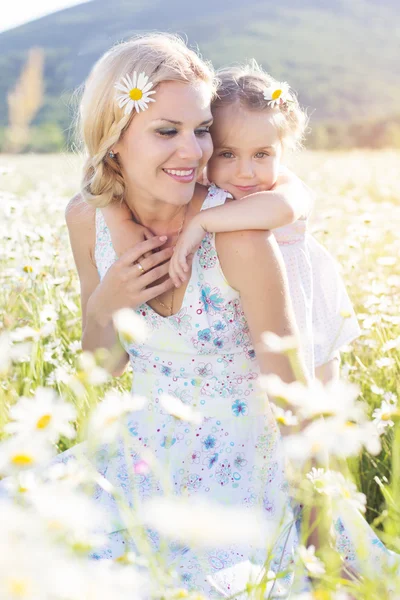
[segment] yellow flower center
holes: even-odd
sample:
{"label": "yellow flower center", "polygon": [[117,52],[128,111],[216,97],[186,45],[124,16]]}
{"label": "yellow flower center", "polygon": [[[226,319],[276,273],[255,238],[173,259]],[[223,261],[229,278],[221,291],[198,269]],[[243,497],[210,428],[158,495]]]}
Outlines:
{"label": "yellow flower center", "polygon": [[27,273],[32,273],[33,271],[33,270],[32,266],[28,265],[27,265],[23,267],[23,271]]}
{"label": "yellow flower center", "polygon": [[134,88],[130,90],[129,95],[130,97],[133,101],[137,101],[141,99],[143,95],[143,93],[140,89],[136,88]]}
{"label": "yellow flower center", "polygon": [[328,591],[324,590],[320,589],[322,590],[315,590],[313,593],[313,598],[316,600],[329,600],[330,596],[330,594]]}
{"label": "yellow flower center", "polygon": [[9,590],[11,594],[13,597],[22,598],[27,596],[28,588],[28,587],[25,581],[15,579],[11,579],[9,582]]}
{"label": "yellow flower center", "polygon": [[34,462],[32,458],[33,457],[26,454],[17,454],[12,457],[11,462],[17,466],[23,466],[32,464]]}
{"label": "yellow flower center", "polygon": [[37,428],[40,429],[45,429],[48,425],[51,420],[51,415],[47,414],[45,415],[43,415],[37,422]]}
{"label": "yellow flower center", "polygon": [[282,94],[282,90],[280,89],[276,89],[272,94],[272,98],[273,100],[277,100],[281,95]]}
{"label": "yellow flower center", "polygon": [[381,417],[382,422],[383,421],[386,421],[390,420],[391,416],[391,414],[389,413],[383,413]]}

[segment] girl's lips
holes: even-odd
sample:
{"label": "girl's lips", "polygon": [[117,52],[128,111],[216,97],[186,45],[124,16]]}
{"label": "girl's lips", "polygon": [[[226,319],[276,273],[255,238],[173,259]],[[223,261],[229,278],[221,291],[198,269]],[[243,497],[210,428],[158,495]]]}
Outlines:
{"label": "girl's lips", "polygon": [[192,168],[193,169],[162,169],[165,173],[176,181],[183,183],[190,183],[195,179],[196,169]]}
{"label": "girl's lips", "polygon": [[236,185],[235,187],[240,190],[243,191],[249,191],[254,190],[258,187],[256,185],[250,186],[240,186]]}

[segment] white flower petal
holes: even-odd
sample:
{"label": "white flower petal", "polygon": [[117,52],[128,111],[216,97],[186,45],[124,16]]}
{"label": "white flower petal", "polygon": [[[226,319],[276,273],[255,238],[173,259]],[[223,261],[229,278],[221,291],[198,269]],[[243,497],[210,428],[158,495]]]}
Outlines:
{"label": "white flower petal", "polygon": [[152,82],[148,82],[142,89],[142,92],[145,93],[149,91],[153,86],[153,83]]}
{"label": "white flower petal", "polygon": [[114,86],[117,90],[121,91],[124,93],[128,94],[130,90],[131,89],[127,86],[120,83],[116,83]]}
{"label": "white flower petal", "polygon": [[130,99],[125,108],[124,113],[126,115],[130,114],[132,111],[134,106],[134,102],[131,100]]}

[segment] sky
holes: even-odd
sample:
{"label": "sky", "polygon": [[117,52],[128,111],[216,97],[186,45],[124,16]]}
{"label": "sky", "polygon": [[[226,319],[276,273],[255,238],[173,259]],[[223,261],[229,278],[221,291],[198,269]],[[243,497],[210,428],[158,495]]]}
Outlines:
{"label": "sky", "polygon": [[32,1],[26,0],[9,0],[1,10],[0,17],[0,32],[10,29],[27,22],[68,7],[80,4],[89,0],[36,0]]}

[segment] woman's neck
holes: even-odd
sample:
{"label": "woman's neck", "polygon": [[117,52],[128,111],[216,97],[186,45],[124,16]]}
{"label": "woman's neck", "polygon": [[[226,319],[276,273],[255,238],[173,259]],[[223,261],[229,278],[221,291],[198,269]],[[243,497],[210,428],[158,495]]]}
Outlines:
{"label": "woman's neck", "polygon": [[179,230],[182,226],[188,207],[188,205],[175,206],[164,202],[147,200],[146,202],[141,202],[137,197],[133,201],[127,198],[126,202],[130,209],[136,221],[150,230],[155,235],[165,235],[169,236]]}

